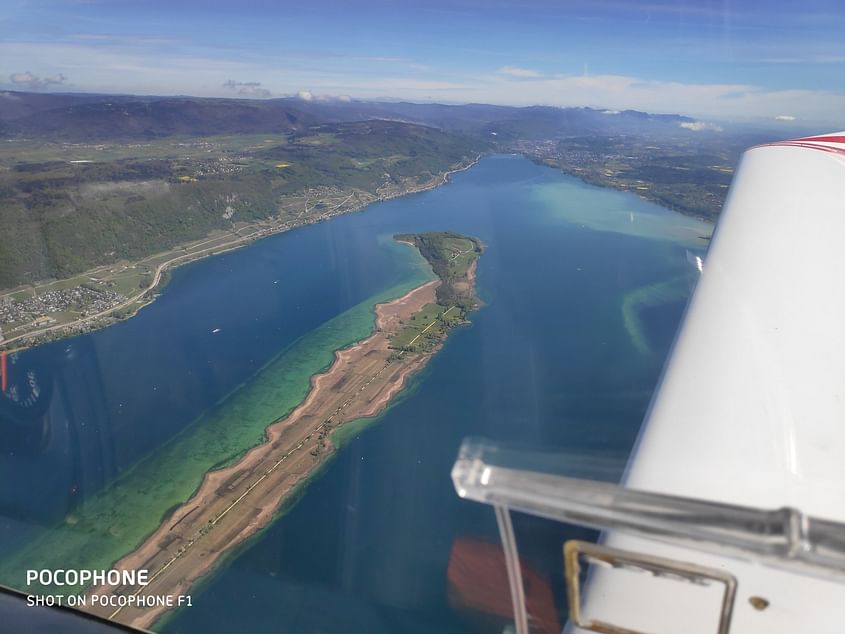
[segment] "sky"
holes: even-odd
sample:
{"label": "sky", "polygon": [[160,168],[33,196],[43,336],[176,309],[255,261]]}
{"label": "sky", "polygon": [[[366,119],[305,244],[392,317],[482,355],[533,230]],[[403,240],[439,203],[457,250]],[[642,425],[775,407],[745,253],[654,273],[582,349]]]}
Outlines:
{"label": "sky", "polygon": [[845,128],[845,6],[842,0],[695,1],[691,0],[561,0],[335,1],[167,0],[5,0],[0,7],[0,89],[261,98],[296,95],[306,99],[339,98],[597,107],[687,114],[705,119],[827,123],[838,129]]}

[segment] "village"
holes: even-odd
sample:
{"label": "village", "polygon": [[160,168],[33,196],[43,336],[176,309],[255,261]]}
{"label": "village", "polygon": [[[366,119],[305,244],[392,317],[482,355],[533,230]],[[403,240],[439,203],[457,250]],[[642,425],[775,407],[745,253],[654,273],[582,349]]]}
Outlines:
{"label": "village", "polygon": [[114,291],[83,284],[75,287],[53,290],[22,299],[7,297],[0,298],[0,342],[15,331],[19,327],[44,327],[57,323],[57,316],[71,314],[82,318],[111,309],[127,301],[125,296]]}

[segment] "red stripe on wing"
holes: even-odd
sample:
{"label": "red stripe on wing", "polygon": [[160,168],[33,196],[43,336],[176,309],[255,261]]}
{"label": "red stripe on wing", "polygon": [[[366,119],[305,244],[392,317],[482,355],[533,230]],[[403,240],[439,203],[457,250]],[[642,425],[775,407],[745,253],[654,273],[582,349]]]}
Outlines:
{"label": "red stripe on wing", "polygon": [[808,142],[831,143],[836,143],[845,144],[845,136],[839,135],[833,135],[831,136],[826,136],[806,137],[793,140],[799,142]]}

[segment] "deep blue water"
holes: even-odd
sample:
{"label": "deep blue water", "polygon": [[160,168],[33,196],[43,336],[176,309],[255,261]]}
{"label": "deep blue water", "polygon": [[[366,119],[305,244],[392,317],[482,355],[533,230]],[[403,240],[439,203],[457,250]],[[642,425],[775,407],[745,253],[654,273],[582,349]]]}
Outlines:
{"label": "deep blue water", "polygon": [[[168,632],[450,632],[502,630],[449,602],[446,573],[455,539],[495,542],[496,532],[492,509],[457,499],[448,476],[462,438],[482,435],[501,443],[608,459],[621,474],[683,308],[683,302],[648,306],[640,315],[649,350],[638,347],[622,316],[622,302],[632,291],[692,273],[685,251],[704,247],[695,236],[707,230],[692,221],[626,194],[597,188],[515,156],[489,157],[437,190],[375,205],[363,212],[260,241],[245,249],[180,268],[160,299],[132,319],[107,330],[35,349],[19,359],[50,386],[51,451],[22,433],[15,437],[19,454],[2,462],[0,498],[14,518],[29,517],[23,529],[16,521],[6,521],[7,539],[61,516],[81,496],[91,494],[222,397],[279,350],[324,321],[409,275],[409,262],[383,239],[395,232],[451,230],[479,237],[487,246],[478,269],[478,289],[486,305],[472,316],[472,325],[458,330],[395,406],[336,455],[292,509],[254,539],[194,593],[194,607],[180,611],[167,625]],[[553,590],[558,610],[563,604],[559,562],[560,528],[518,517],[517,530],[525,556]],[[10,477],[44,496],[39,502],[10,483]]]}

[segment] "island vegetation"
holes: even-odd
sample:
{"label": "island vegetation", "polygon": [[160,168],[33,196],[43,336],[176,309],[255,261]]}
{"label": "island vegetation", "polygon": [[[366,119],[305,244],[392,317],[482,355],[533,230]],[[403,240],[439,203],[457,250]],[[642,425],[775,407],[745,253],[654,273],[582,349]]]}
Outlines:
{"label": "island vegetation", "polygon": [[403,324],[391,341],[391,347],[400,352],[429,351],[439,345],[448,330],[465,322],[467,313],[478,307],[478,301],[474,293],[474,281],[477,259],[484,249],[479,240],[450,232],[434,232],[422,234],[397,234],[394,239],[416,246],[441,281],[436,290],[436,302],[426,305]]}

